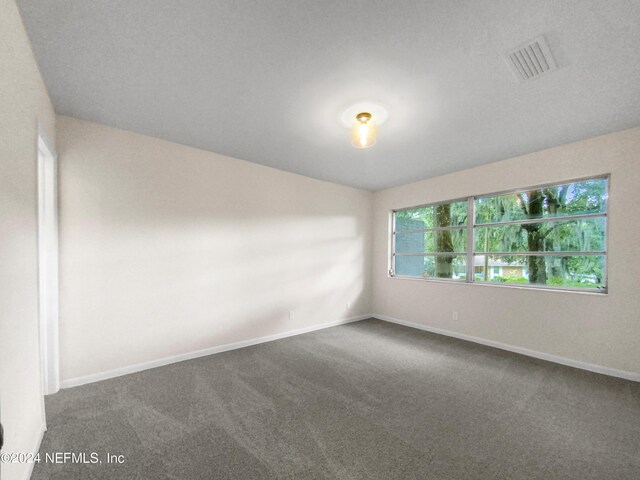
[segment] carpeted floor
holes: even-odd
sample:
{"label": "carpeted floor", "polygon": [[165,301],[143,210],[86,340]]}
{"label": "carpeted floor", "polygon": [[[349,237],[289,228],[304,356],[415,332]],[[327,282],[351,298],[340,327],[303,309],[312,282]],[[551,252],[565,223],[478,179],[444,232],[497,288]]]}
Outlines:
{"label": "carpeted floor", "polygon": [[[33,479],[368,479],[640,479],[640,385],[375,320],[368,320],[68,389],[46,399],[49,426],[41,450],[41,463],[34,469]],[[44,464],[46,452],[96,452],[103,464]],[[106,464],[106,452],[124,457],[123,464]]]}

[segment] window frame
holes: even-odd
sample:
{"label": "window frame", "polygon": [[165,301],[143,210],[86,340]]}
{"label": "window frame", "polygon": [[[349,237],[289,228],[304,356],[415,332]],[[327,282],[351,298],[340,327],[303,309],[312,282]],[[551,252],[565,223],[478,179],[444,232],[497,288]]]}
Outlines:
{"label": "window frame", "polygon": [[[435,227],[426,229],[408,230],[402,230],[401,233],[414,233],[431,231],[435,232],[442,231],[460,230],[467,229],[467,247],[465,252],[426,252],[419,254],[414,254],[414,256],[442,256],[465,257],[465,266],[466,278],[460,278],[456,279],[450,278],[421,278],[425,281],[443,281],[457,283],[467,283],[469,276],[468,254],[470,235],[469,237],[470,219],[469,213],[468,196],[456,199],[436,202],[410,207],[392,210],[391,252],[391,262],[389,272],[389,276],[407,279],[416,279],[420,280],[420,278],[408,276],[398,276],[391,273],[395,271],[396,244],[395,243],[397,230],[396,227],[396,212],[423,208],[434,207],[447,204],[460,203],[467,202],[467,221],[466,225],[462,225],[445,227]],[[413,256],[409,254],[400,254],[400,256]]]}
{"label": "window frame", "polygon": [[[558,181],[488,193],[476,194],[465,197],[459,197],[448,200],[419,204],[414,206],[392,209],[390,213],[390,224],[389,263],[388,278],[429,282],[440,282],[503,288],[531,289],[601,295],[609,294],[609,285],[608,268],[610,219],[609,214],[611,179],[611,173],[598,175]],[[512,224],[578,220],[585,218],[605,218],[605,249],[597,252],[558,252],[569,254],[565,256],[586,255],[595,255],[603,257],[603,286],[592,289],[549,285],[504,283],[492,282],[480,282],[475,280],[475,228],[480,227],[486,227],[498,225],[504,222],[476,224],[475,199],[522,193],[527,191],[583,182],[592,180],[605,180],[605,197],[606,207],[604,213],[574,215],[535,219],[525,219],[521,222],[506,222]],[[467,201],[467,225],[454,228],[467,228],[467,250],[464,254],[458,253],[457,256],[466,255],[466,279],[431,278],[397,275],[395,271],[395,263],[396,213],[408,210],[431,207],[446,204],[463,202]],[[537,253],[541,256],[559,255],[558,253],[540,252],[510,252],[516,255],[528,256]],[[417,231],[433,231],[450,229],[451,228],[437,228],[415,230]],[[485,252],[499,255],[501,252]],[[456,251],[451,253],[456,257]],[[437,255],[436,252],[429,255]]]}

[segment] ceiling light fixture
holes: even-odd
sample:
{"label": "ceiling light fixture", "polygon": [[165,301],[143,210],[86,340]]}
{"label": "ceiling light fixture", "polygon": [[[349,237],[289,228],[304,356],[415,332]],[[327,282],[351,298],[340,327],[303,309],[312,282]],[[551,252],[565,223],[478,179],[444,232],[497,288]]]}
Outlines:
{"label": "ceiling light fixture", "polygon": [[385,121],[387,117],[387,113],[386,109],[378,104],[367,102],[362,102],[348,108],[342,115],[341,119],[344,125],[351,129],[351,142],[354,147],[360,149],[364,149],[369,148],[376,144],[377,136],[377,127]]}
{"label": "ceiling light fixture", "polygon": [[367,112],[362,112],[357,114],[352,129],[352,145],[357,148],[369,148],[376,144],[376,138],[377,130],[376,125],[371,113]]}

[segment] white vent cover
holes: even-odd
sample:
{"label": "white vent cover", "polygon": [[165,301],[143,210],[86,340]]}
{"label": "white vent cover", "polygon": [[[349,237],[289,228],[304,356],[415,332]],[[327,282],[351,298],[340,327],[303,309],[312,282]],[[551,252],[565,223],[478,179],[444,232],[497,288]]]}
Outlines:
{"label": "white vent cover", "polygon": [[531,80],[551,71],[556,70],[557,66],[552,56],[549,48],[545,40],[544,36],[540,36],[511,51],[507,52],[504,56],[506,62],[515,76],[520,81]]}

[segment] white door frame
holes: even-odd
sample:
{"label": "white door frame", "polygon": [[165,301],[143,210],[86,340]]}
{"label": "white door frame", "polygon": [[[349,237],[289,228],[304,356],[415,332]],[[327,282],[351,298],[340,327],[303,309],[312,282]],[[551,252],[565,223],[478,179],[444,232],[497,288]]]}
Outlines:
{"label": "white door frame", "polygon": [[59,367],[58,306],[58,209],[57,156],[45,132],[39,123],[38,128],[38,254],[39,276],[39,298],[40,352],[42,372],[42,386],[44,395],[55,393],[60,389]]}

